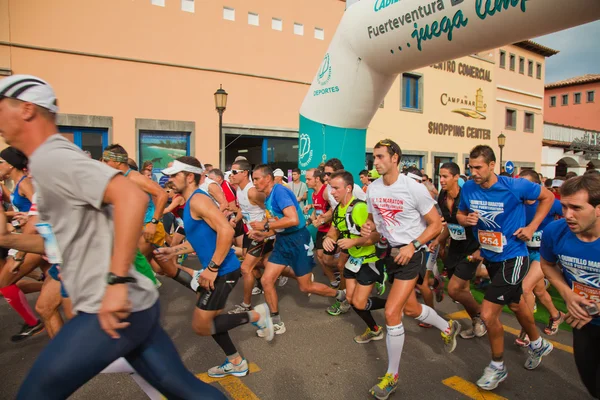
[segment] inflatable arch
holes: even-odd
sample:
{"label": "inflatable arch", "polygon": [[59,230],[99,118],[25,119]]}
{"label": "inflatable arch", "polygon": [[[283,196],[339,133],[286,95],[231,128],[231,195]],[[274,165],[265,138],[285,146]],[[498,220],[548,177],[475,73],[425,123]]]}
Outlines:
{"label": "inflatable arch", "polygon": [[399,73],[513,43],[600,19],[600,0],[347,0],[346,10],[300,109],[299,147],[299,167],[304,170],[318,166],[323,160],[335,157],[341,159],[346,169],[357,175],[364,167],[367,127]]}

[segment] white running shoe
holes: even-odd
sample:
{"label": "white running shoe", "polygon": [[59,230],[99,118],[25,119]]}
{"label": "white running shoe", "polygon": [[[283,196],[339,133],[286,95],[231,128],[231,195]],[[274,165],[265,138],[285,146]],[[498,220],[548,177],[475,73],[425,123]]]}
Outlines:
{"label": "white running shoe", "polygon": [[262,336],[258,335],[264,338],[268,341],[272,341],[275,333],[273,324],[272,319],[270,315],[270,310],[267,304],[263,303],[258,305],[254,307],[254,311],[258,313],[260,316],[259,320],[253,323],[263,334]]}
{"label": "white running shoe", "polygon": [[492,390],[497,388],[499,384],[507,378],[507,370],[505,366],[503,369],[496,369],[490,365],[485,368],[482,376],[477,382],[477,386],[485,390]]}
{"label": "white running shoe", "polygon": [[248,364],[246,359],[242,359],[242,362],[238,365],[232,364],[227,358],[222,365],[213,367],[208,370],[208,376],[216,378],[221,378],[230,375],[238,377],[246,376],[249,372]]}
{"label": "white running shoe", "polygon": [[286,285],[289,279],[289,278],[284,276],[280,276],[279,279],[279,284],[278,282],[279,287],[282,287]]}
{"label": "white running shoe", "polygon": [[[274,332],[276,335],[280,335],[286,332],[285,324],[282,322],[278,323],[274,323],[273,326]],[[265,338],[266,334],[262,329],[258,329],[257,332],[257,336],[263,338]]]}
{"label": "white running shoe", "polygon": [[259,295],[263,293],[263,291],[257,286],[255,286],[252,291],[252,295]]}

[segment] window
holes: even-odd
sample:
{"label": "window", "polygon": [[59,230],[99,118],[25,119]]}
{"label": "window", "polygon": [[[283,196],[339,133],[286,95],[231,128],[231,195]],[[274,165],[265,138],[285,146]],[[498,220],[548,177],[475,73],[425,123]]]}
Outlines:
{"label": "window", "polygon": [[593,103],[595,100],[595,91],[588,91],[587,94],[587,102],[589,103]]}
{"label": "window", "polygon": [[504,68],[503,69],[506,67],[506,52],[502,50],[500,50],[500,68]]}
{"label": "window", "polygon": [[510,69],[511,71],[515,71],[516,57],[514,54],[510,54]]}
{"label": "window", "polygon": [[525,112],[524,125],[524,131],[527,132],[533,132],[534,130],[534,114],[529,112]]}
{"label": "window", "polygon": [[195,11],[194,0],[181,0],[181,10],[187,12],[194,13]]}
{"label": "window", "polygon": [[319,40],[324,40],[324,30],[321,28],[319,28],[315,27],[314,32],[314,37]]}
{"label": "window", "polygon": [[519,72],[520,74],[524,74],[525,72],[525,61],[524,57],[519,57]]}
{"label": "window", "polygon": [[277,18],[272,18],[272,29],[275,30],[282,31],[282,20]]}
{"label": "window", "polygon": [[537,79],[541,79],[542,77],[542,64],[538,63],[536,63],[537,70],[536,73],[536,77]]}
{"label": "window", "polygon": [[574,102],[572,103],[577,104],[581,104],[581,93],[574,93]]}
{"label": "window", "polygon": [[248,24],[251,25],[255,26],[259,26],[259,15],[255,13],[249,12],[248,15]]}
{"label": "window", "polygon": [[294,34],[302,36],[304,33],[304,28],[303,24],[298,23],[294,23]]}
{"label": "window", "polygon": [[528,75],[529,77],[533,77],[534,62],[531,60],[529,60],[528,63]]}
{"label": "window", "polygon": [[551,96],[550,99],[550,107],[555,107],[556,105],[556,96]]}
{"label": "window", "polygon": [[89,151],[93,159],[98,160],[102,157],[102,153],[105,147],[108,146],[108,129],[104,128],[91,128],[67,126],[59,126],[59,131],[61,135],[85,151]]}
{"label": "window", "polygon": [[223,7],[223,19],[233,21],[235,21],[235,9],[227,7]]}
{"label": "window", "polygon": [[165,7],[165,0],[151,0],[151,4],[157,6]]}
{"label": "window", "polygon": [[516,130],[517,122],[517,111],[513,109],[508,109],[507,107],[506,112],[506,116],[505,127],[508,129]]}
{"label": "window", "polygon": [[405,109],[418,111],[422,111],[422,106],[423,102],[422,95],[422,76],[414,74],[404,73],[402,76],[402,108]]}
{"label": "window", "polygon": [[562,95],[562,106],[564,106],[568,105],[568,98],[569,98],[568,94],[564,94],[566,95]]}

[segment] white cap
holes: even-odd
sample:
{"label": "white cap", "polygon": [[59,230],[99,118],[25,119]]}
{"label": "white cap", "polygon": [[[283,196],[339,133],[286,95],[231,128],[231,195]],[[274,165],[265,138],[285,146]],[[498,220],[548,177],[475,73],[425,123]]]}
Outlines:
{"label": "white cap", "polygon": [[55,93],[51,86],[45,81],[37,77],[30,75],[14,75],[0,80],[0,98],[5,97],[32,103],[47,109],[53,113],[58,113],[58,108],[57,101]]}
{"label": "white cap", "polygon": [[279,168],[278,168],[273,171],[273,175],[276,177],[284,177],[284,172]]}
{"label": "white cap", "polygon": [[180,172],[188,172],[196,174],[202,174],[204,171],[204,167],[202,164],[200,168],[187,164],[183,163],[179,161],[175,160],[172,166],[161,171],[164,175],[171,176],[176,174]]}
{"label": "white cap", "polygon": [[563,183],[563,181],[559,179],[554,179],[552,182],[552,183],[551,187],[554,188],[556,187],[557,188],[561,187]]}

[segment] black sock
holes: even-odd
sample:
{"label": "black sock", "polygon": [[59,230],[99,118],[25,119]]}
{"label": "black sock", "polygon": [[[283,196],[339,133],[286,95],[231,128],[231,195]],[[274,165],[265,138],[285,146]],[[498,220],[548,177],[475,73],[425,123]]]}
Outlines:
{"label": "black sock", "polygon": [[377,297],[370,297],[367,301],[367,303],[365,307],[365,310],[376,310],[385,308],[385,306],[387,299],[385,299]]}
{"label": "black sock", "polygon": [[213,338],[222,349],[228,357],[237,353],[236,348],[227,332],[217,333],[212,335]]}
{"label": "black sock", "polygon": [[224,333],[241,325],[249,323],[251,316],[250,312],[246,313],[234,314],[223,314],[218,316],[214,318],[211,333],[215,334]]}
{"label": "black sock", "polygon": [[179,268],[178,269],[176,274],[172,279],[174,280],[190,290],[193,290],[190,285],[190,284],[192,280],[193,279],[191,275],[185,271]]}
{"label": "black sock", "polygon": [[370,311],[358,309],[354,307],[353,308],[355,311],[367,325],[372,331],[376,331],[377,329],[377,325]]}

